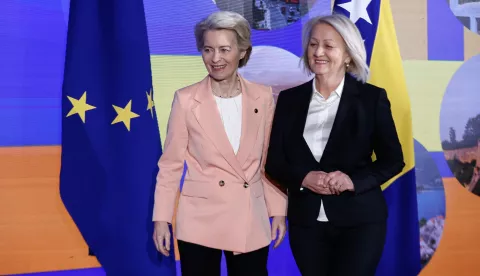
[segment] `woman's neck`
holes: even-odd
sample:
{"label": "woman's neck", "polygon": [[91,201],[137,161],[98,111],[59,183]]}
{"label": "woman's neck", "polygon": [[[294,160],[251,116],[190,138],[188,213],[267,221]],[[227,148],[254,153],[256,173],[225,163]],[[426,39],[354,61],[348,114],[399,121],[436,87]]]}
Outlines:
{"label": "woman's neck", "polygon": [[230,77],[226,79],[219,81],[216,80],[212,78],[211,87],[212,85],[212,93],[217,96],[223,98],[230,98],[236,96],[240,93],[240,86],[239,79],[236,74],[235,74]]}
{"label": "woman's neck", "polygon": [[318,92],[319,92],[326,100],[334,90],[339,86],[341,82],[344,77],[344,74],[338,74],[336,75],[329,75],[331,76],[325,75],[316,75],[315,78],[315,86]]}

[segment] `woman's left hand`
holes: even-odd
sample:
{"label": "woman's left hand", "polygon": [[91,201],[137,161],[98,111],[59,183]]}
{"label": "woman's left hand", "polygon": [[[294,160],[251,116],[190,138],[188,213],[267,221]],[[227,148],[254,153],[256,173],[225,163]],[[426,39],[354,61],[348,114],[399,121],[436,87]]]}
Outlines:
{"label": "woman's left hand", "polygon": [[[274,216],[272,220],[272,228],[271,235],[272,241],[275,240],[274,248],[276,248],[280,245],[284,238],[286,233],[286,223],[285,216]],[[278,231],[278,235],[277,237],[277,233]]]}
{"label": "woman's left hand", "polygon": [[328,173],[326,177],[324,179],[324,183],[325,183],[329,186],[332,193],[333,194],[337,194],[337,195],[344,191],[354,191],[354,186],[352,181],[349,176],[340,171],[336,171],[334,172]]}

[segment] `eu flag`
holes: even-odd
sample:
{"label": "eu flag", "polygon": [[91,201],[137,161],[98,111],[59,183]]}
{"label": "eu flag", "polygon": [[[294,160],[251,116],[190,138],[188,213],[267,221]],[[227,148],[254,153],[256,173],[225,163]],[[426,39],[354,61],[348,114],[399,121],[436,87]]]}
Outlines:
{"label": "eu flag", "polygon": [[173,251],[170,258],[163,257],[156,251],[152,238],[153,233],[152,214],[155,179],[158,170],[157,163],[161,153],[160,135],[154,106],[150,58],[143,0],[70,0],[70,6],[62,101],[62,151],[60,185],[60,194],[65,206],[88,245],[92,249],[107,275],[144,276],[175,275],[175,263]]}
{"label": "eu flag", "polygon": [[410,104],[403,70],[403,66],[398,44],[389,0],[335,0],[333,12],[346,15],[356,24],[364,40],[367,53],[367,61],[370,67],[370,83],[386,89],[391,105],[392,112],[401,144],[406,165],[401,173],[382,186],[388,207],[389,215],[387,223],[387,237],[382,258],[378,266],[376,276],[417,276],[421,268],[419,226],[418,216],[414,156],[414,145]]}

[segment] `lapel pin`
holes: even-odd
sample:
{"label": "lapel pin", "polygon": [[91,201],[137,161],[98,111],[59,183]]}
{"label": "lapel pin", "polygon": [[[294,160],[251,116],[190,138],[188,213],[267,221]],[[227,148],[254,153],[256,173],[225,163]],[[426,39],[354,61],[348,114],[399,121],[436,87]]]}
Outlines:
{"label": "lapel pin", "polygon": [[254,110],[255,113],[258,113],[258,109],[256,107]]}

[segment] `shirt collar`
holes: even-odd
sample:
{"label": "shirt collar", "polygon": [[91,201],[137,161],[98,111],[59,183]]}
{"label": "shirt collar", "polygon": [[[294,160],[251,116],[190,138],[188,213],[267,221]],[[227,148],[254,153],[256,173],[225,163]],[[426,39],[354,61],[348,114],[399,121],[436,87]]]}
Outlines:
{"label": "shirt collar", "polygon": [[[345,77],[343,77],[340,83],[337,87],[333,92],[333,93],[337,94],[338,97],[341,97],[343,90],[344,87]],[[314,78],[312,82],[313,84],[313,95],[317,95],[323,98],[323,97],[316,88],[315,80]]]}

